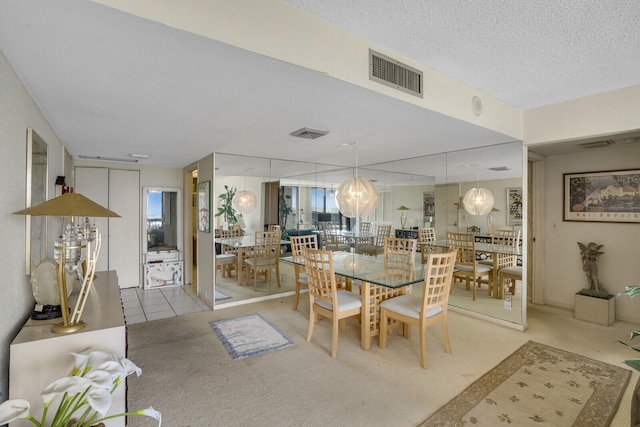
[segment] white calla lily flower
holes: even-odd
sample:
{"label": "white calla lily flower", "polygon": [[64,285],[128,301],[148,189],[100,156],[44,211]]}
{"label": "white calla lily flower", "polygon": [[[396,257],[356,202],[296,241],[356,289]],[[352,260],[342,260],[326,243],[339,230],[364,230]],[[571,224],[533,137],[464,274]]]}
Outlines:
{"label": "white calla lily flower", "polygon": [[18,419],[22,419],[30,417],[30,403],[23,399],[12,399],[4,402],[0,405],[0,425],[6,424]]}

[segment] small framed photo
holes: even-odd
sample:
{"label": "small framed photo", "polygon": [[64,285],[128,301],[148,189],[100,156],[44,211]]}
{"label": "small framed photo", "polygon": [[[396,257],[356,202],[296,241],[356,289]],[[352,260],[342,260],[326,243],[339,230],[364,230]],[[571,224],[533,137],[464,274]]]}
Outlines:
{"label": "small framed photo", "polygon": [[517,187],[515,188],[507,188],[507,204],[506,208],[507,216],[507,226],[522,226],[523,211],[522,194],[522,187]]}
{"label": "small framed photo", "polygon": [[198,184],[198,231],[210,233],[210,189],[211,181],[205,181]]}
{"label": "small framed photo", "polygon": [[563,221],[640,223],[640,169],[627,170],[574,173],[563,174],[564,185],[563,208]]}

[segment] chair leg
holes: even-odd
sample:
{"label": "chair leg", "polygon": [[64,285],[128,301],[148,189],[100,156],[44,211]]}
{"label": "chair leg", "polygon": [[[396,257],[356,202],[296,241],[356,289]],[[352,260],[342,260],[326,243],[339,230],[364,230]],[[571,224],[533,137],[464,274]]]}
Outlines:
{"label": "chair leg", "polygon": [[294,311],[297,311],[299,300],[300,292],[301,288],[300,284],[301,283],[296,280],[296,286],[294,299],[293,308]]}
{"label": "chair leg", "polygon": [[313,333],[314,325],[317,320],[316,315],[314,309],[314,305],[313,301],[310,301],[310,307],[309,322],[307,338],[307,342],[310,342]]}
{"label": "chair leg", "polygon": [[382,349],[386,348],[387,340],[387,317],[385,308],[380,308],[379,319],[379,326],[380,330],[379,337],[379,347]]}
{"label": "chair leg", "polygon": [[448,321],[446,316],[444,316],[442,320],[442,330],[443,338],[445,346],[445,349],[448,354],[452,353],[449,336],[448,331]]}
{"label": "chair leg", "polygon": [[333,313],[332,322],[332,346],[331,357],[335,359],[337,354],[338,336],[339,323],[340,323],[336,315],[336,313]]}
{"label": "chair leg", "polygon": [[277,285],[279,287],[281,287],[280,277],[279,266],[278,260],[277,262],[276,260],[276,265],[275,269],[276,273]]}
{"label": "chair leg", "polygon": [[426,369],[427,365],[426,350],[426,326],[421,322],[419,329],[420,329],[420,339],[419,337],[420,345],[421,365],[423,369]]}

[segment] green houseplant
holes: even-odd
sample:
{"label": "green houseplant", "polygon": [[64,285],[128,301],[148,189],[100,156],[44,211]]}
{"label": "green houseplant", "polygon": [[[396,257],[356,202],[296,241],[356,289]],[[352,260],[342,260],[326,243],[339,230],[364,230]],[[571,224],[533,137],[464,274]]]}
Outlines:
{"label": "green houseplant", "polygon": [[288,200],[291,200],[291,195],[285,194],[285,188],[281,186],[280,191],[280,224],[282,224],[282,228],[286,230],[287,219],[289,215],[293,213],[292,209],[287,203]]}
{"label": "green houseplant", "polygon": [[237,222],[236,212],[232,205],[233,199],[236,193],[236,188],[224,185],[225,192],[219,195],[218,197],[221,201],[220,205],[217,209],[216,217],[223,216],[226,223],[230,225],[236,224]]}
{"label": "green houseplant", "polygon": [[[633,297],[640,294],[640,285],[635,285],[633,286],[626,286],[624,291],[617,294],[619,296],[625,295]],[[624,363],[640,372],[640,359],[630,359],[622,361]],[[618,340],[618,342],[628,346],[634,350],[640,352],[640,345],[634,345]],[[640,336],[640,331],[633,331],[630,336],[630,341],[634,339],[635,337]]]}

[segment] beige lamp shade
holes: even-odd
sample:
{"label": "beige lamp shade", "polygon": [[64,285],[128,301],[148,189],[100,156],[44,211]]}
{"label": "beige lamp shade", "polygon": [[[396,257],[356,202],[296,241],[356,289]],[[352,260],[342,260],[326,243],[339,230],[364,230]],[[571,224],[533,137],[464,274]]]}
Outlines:
{"label": "beige lamp shade", "polygon": [[405,210],[410,210],[409,208],[403,205],[400,206],[400,207],[395,210],[398,210],[402,211]]}
{"label": "beige lamp shade", "polygon": [[84,196],[78,193],[66,193],[62,195],[39,204],[13,213],[16,214],[37,216],[74,216],[97,217],[120,217],[118,214],[96,203]]}

